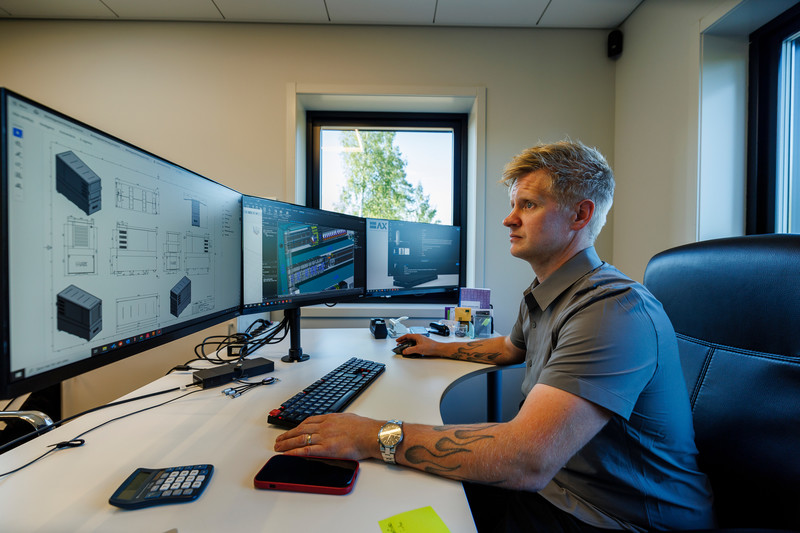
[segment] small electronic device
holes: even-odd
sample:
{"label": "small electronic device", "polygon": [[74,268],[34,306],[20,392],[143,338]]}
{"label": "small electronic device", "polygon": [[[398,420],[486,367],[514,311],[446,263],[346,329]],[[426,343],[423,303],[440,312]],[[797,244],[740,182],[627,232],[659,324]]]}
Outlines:
{"label": "small electronic device", "polygon": [[359,463],[354,460],[347,459],[312,457],[282,455],[273,455],[256,475],[254,479],[254,486],[259,489],[266,489],[341,495],[349,493],[353,489],[359,470]]}
{"label": "small electronic device", "polygon": [[200,464],[158,469],[138,468],[122,483],[109,499],[109,503],[124,509],[137,509],[157,505],[188,502],[197,499],[207,486],[213,473],[213,466],[209,464]]}
{"label": "small electronic device", "polygon": [[274,371],[274,362],[261,357],[252,359],[244,359],[238,362],[232,362],[224,365],[220,365],[207,369],[202,369],[198,370],[193,373],[193,381],[195,385],[199,385],[204,389],[219,386],[230,382],[234,380],[243,379]]}
{"label": "small electronic device", "polygon": [[429,336],[429,332],[426,327],[417,326],[413,326],[408,328],[408,332],[412,334],[418,334],[426,336]]}
{"label": "small electronic device", "polygon": [[403,342],[396,345],[392,350],[395,354],[402,354],[403,350],[409,347],[417,345],[415,344],[417,343],[412,340],[408,340],[408,341]]}

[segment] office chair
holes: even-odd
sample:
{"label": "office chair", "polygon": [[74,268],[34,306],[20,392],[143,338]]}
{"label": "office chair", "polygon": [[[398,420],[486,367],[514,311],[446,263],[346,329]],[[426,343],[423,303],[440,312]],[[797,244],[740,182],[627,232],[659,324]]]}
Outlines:
{"label": "office chair", "polygon": [[800,235],[759,235],[703,241],[667,250],[653,257],[645,269],[644,284],[662,303],[676,330],[684,375],[690,395],[701,471],[708,475],[715,494],[715,511],[720,528],[736,528],[800,530]]}

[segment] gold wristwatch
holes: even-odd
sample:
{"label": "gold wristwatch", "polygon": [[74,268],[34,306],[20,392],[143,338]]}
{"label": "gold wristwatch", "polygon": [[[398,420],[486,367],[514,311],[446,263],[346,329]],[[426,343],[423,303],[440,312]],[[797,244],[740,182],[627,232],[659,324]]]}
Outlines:
{"label": "gold wristwatch", "polygon": [[396,464],[395,455],[398,445],[403,439],[403,430],[402,426],[403,422],[398,420],[391,420],[384,424],[381,428],[378,435],[378,440],[382,457],[385,462],[391,464]]}

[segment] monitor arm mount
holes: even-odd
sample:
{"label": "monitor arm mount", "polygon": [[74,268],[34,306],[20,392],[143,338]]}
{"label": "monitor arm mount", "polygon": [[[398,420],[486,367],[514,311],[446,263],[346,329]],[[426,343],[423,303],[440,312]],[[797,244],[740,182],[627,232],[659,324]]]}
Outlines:
{"label": "monitor arm mount", "polygon": [[300,308],[284,309],[284,315],[287,321],[287,326],[289,330],[290,344],[289,353],[281,358],[281,361],[288,363],[299,362],[305,361],[309,359],[309,354],[304,354],[300,345]]}

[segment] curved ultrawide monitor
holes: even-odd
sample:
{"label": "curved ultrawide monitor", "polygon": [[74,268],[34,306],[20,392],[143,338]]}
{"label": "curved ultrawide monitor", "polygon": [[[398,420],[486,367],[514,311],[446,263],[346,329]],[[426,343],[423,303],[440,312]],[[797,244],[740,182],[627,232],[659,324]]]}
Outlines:
{"label": "curved ultrawide monitor", "polygon": [[365,219],[359,217],[311,208],[253,196],[244,195],[242,199],[243,291],[243,308],[246,313],[285,309],[330,302],[353,300],[365,293]]}
{"label": "curved ultrawide monitor", "polygon": [[193,332],[239,314],[241,302],[241,194],[85,124],[7,90],[2,90],[2,225],[3,303],[2,308],[3,346],[0,397],[8,397],[41,388]]}

